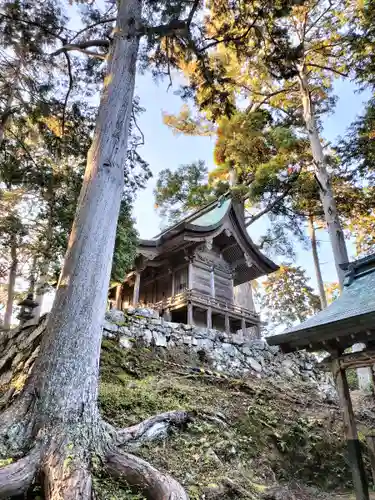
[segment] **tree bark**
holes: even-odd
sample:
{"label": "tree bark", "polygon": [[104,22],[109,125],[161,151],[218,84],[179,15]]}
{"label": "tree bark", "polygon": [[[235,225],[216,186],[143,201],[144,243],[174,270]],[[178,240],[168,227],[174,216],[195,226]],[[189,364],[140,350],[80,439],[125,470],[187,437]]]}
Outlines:
{"label": "tree bark", "polygon": [[318,251],[316,236],[316,232],[314,222],[314,218],[311,214],[308,219],[308,224],[311,244],[312,248],[312,252],[314,265],[318,287],[321,306],[322,309],[325,309],[327,306],[327,302],[321,270],[319,258]]}
{"label": "tree bark", "polygon": [[54,228],[53,207],[55,201],[53,189],[53,183],[49,183],[48,189],[46,194],[46,198],[48,203],[48,211],[47,226],[45,242],[43,253],[43,259],[40,270],[39,277],[36,287],[35,301],[38,305],[33,312],[33,319],[35,324],[38,323],[43,305],[43,301],[48,281],[50,266],[52,248],[53,232]]}
{"label": "tree bark", "polygon": [[[143,460],[128,454],[122,454],[113,447],[116,439],[116,430],[101,420],[97,406],[99,365],[102,332],[115,240],[117,223],[124,186],[124,166],[127,155],[127,142],[132,109],[142,10],[142,0],[120,0],[114,37],[92,145],[88,154],[87,165],[76,214],[54,303],[41,338],[40,349],[31,374],[20,396],[13,407],[27,398],[27,430],[23,431],[41,452],[41,469],[47,500],[92,500],[92,479],[90,471],[93,454],[106,459],[108,470],[117,477],[122,476],[128,484],[143,489],[149,497],[158,500],[188,500],[188,496],[181,485],[167,474],[161,473]],[[151,420],[130,429],[130,438],[135,435],[140,437],[147,432],[156,433]],[[39,464],[36,456],[33,468],[27,467],[27,478],[34,476]],[[7,474],[13,470],[8,466],[3,470],[4,488],[7,488]],[[31,342],[32,335],[27,335],[27,343]]]}
{"label": "tree bark", "polygon": [[5,134],[5,130],[11,116],[11,110],[14,98],[14,91],[12,90],[11,89],[5,105],[5,108],[0,118],[0,147],[1,147]]}
{"label": "tree bark", "polygon": [[318,131],[318,127],[315,119],[313,106],[305,67],[302,67],[299,72],[300,89],[303,107],[303,115],[311,146],[315,169],[316,178],[319,186],[319,190],[329,234],[334,258],[335,264],[340,286],[342,289],[345,273],[339,266],[349,261],[343,232],[338,214],[325,158]]}
{"label": "tree bark", "polygon": [[16,237],[12,235],[10,244],[11,264],[9,273],[8,286],[7,301],[5,313],[4,318],[4,328],[9,329],[11,324],[11,320],[13,308],[14,295],[17,272],[18,263],[17,256],[17,244]]}
{"label": "tree bark", "polygon": [[106,468],[114,477],[118,478],[125,477],[128,485],[134,486],[143,490],[148,498],[155,500],[189,500],[188,496],[180,484],[167,474],[163,474],[157,470],[145,461],[135,456],[128,453],[122,453],[114,448],[107,456]]}
{"label": "tree bark", "polygon": [[22,65],[22,57],[21,55],[16,64],[14,77],[12,82],[9,82],[8,95],[2,115],[0,117],[0,148],[2,144],[5,136],[5,131],[13,112],[12,108],[15,97],[17,87],[21,69]]}
{"label": "tree bark", "polygon": [[124,167],[127,151],[128,130],[131,117],[139,39],[132,31],[141,21],[141,0],[123,0],[119,6],[117,23],[105,86],[102,95],[93,142],[88,154],[86,170],[73,226],[55,300],[42,341],[39,355],[34,369],[36,390],[40,396],[37,403],[38,426],[49,426],[57,422],[95,424],[98,418],[97,400],[98,373],[102,330],[101,326],[104,317],[116,231],[116,227],[124,185]]}
{"label": "tree bark", "polygon": [[33,322],[38,323],[40,317],[43,304],[44,297],[46,290],[46,286],[48,281],[48,277],[49,263],[46,259],[42,264],[41,269],[40,276],[37,283],[35,287],[35,301],[38,305],[33,312]]}
{"label": "tree bark", "polygon": [[0,469],[0,498],[9,498],[14,496],[23,495],[32,484],[40,462],[40,457],[41,453],[39,449],[35,449],[30,452],[30,454],[16,462]]}

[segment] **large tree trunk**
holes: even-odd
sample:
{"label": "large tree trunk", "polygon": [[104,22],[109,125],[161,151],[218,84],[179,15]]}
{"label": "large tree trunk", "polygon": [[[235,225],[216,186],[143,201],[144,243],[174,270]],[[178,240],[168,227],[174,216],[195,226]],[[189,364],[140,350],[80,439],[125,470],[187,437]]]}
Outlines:
{"label": "large tree trunk", "polygon": [[316,179],[319,185],[319,190],[329,234],[335,263],[340,286],[342,289],[345,274],[340,265],[348,262],[348,255],[343,232],[338,214],[325,158],[318,131],[318,127],[315,119],[313,106],[305,67],[302,67],[299,74],[300,88],[303,107],[303,117],[310,141],[314,162]]}
{"label": "large tree trunk", "polygon": [[[118,7],[118,14],[107,77],[101,100],[93,142],[88,155],[86,171],[65,259],[53,307],[42,335],[40,350],[29,378],[15,408],[9,407],[10,413],[0,415],[0,454],[2,441],[5,447],[4,436],[17,435],[17,440],[29,439],[29,456],[1,469],[0,480],[0,499],[3,492],[22,493],[28,487],[36,469],[40,470],[47,500],[92,500],[92,480],[90,470],[92,458],[103,459],[111,473],[144,490],[147,497],[156,500],[188,500],[187,496],[181,485],[165,474],[160,474],[150,464],[118,450],[117,431],[100,419],[97,404],[99,365],[102,331],[115,239],[117,222],[124,185],[124,168],[135,81],[139,36],[136,31],[141,23],[142,0],[121,0]],[[152,434],[149,422],[146,426]]]}
{"label": "large tree trunk", "polygon": [[314,265],[318,287],[321,306],[322,309],[325,309],[327,306],[327,302],[321,270],[318,252],[318,249],[316,235],[316,231],[314,222],[314,218],[311,214],[308,219],[308,223],[310,239],[312,248],[313,261]]}
{"label": "large tree trunk", "polygon": [[44,425],[51,424],[56,420],[70,422],[78,421],[95,422],[97,418],[97,391],[99,358],[102,333],[101,326],[104,317],[117,222],[124,185],[124,167],[126,156],[129,125],[132,109],[139,38],[128,31],[141,21],[141,0],[123,1],[119,8],[118,21],[111,59],[101,101],[93,143],[88,154],[87,166],[66,256],[55,299],[34,371],[38,374],[36,385],[38,393],[42,395],[38,400],[38,414]]}
{"label": "large tree trunk", "polygon": [[17,274],[17,269],[18,265],[17,254],[16,237],[12,236],[10,247],[11,259],[11,264],[9,273],[8,286],[7,300],[5,313],[4,318],[4,328],[8,329],[10,328],[13,309],[14,295],[16,278]]}

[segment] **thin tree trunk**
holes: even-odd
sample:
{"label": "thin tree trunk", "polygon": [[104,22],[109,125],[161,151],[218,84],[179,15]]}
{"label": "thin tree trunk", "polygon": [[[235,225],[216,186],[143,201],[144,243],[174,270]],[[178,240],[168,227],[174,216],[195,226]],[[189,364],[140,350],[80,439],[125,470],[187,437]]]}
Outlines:
{"label": "thin tree trunk", "polygon": [[15,96],[21,69],[22,65],[22,61],[20,57],[16,65],[14,77],[12,82],[10,82],[8,92],[9,92],[7,100],[2,114],[0,117],[0,148],[5,137],[5,131],[12,115],[12,109],[13,103]]}
{"label": "thin tree trunk", "polygon": [[39,278],[36,288],[35,302],[39,305],[33,310],[33,319],[35,323],[38,323],[40,317],[43,304],[44,294],[45,296],[49,275],[49,271],[50,267],[53,233],[54,228],[53,207],[55,199],[53,189],[53,183],[50,183],[46,196],[48,204],[48,213],[47,226],[44,250],[43,253],[43,260],[40,271]]}
{"label": "thin tree trunk", "polygon": [[0,147],[1,147],[5,134],[5,130],[8,124],[9,120],[11,116],[11,110],[13,102],[14,96],[14,91],[10,89],[10,92],[6,102],[4,110],[0,118]]}
{"label": "thin tree trunk", "polygon": [[29,278],[29,284],[28,293],[34,296],[35,291],[36,279],[36,274],[37,260],[36,256],[34,256],[32,262]]}
{"label": "thin tree trunk", "polygon": [[321,270],[319,258],[318,251],[316,236],[316,231],[314,223],[314,219],[311,214],[308,219],[308,224],[311,244],[312,248],[312,252],[314,265],[318,287],[321,306],[322,309],[325,309],[327,306],[327,302]]}
{"label": "thin tree trunk", "polygon": [[316,179],[319,185],[319,190],[329,234],[335,263],[340,286],[342,289],[345,274],[340,265],[348,262],[348,255],[343,232],[338,215],[330,179],[324,154],[319,135],[317,124],[315,119],[313,105],[306,73],[306,67],[300,69],[299,77],[304,119],[305,125],[309,136],[314,162]]}
{"label": "thin tree trunk", "polygon": [[56,421],[67,424],[72,423],[96,424],[98,420],[97,399],[98,373],[102,332],[101,325],[104,317],[115,239],[117,222],[124,185],[124,167],[127,151],[128,132],[132,109],[139,39],[134,31],[141,21],[141,0],[123,0],[120,4],[106,82],[102,95],[93,142],[88,155],[87,165],[76,214],[55,299],[34,371],[36,388],[38,395],[37,413],[40,426],[52,426]]}
{"label": "thin tree trunk", "polygon": [[4,328],[9,329],[11,324],[11,320],[13,308],[14,296],[16,278],[18,265],[17,254],[16,238],[13,236],[11,240],[10,250],[11,256],[11,264],[9,274],[8,286],[7,301],[5,313],[4,318]]}
{"label": "thin tree trunk", "polygon": [[44,294],[45,296],[46,287],[48,280],[49,261],[45,259],[41,267],[40,277],[39,278],[35,288],[35,301],[38,305],[33,312],[33,320],[36,324],[38,322],[40,317],[43,304]]}

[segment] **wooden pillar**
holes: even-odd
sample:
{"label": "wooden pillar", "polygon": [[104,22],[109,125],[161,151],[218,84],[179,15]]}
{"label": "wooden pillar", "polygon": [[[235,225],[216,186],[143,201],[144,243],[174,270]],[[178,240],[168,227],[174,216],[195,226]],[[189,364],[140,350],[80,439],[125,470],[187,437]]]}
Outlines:
{"label": "wooden pillar", "polygon": [[115,306],[117,310],[122,310],[122,292],[123,288],[122,284],[118,284],[116,288]]}
{"label": "wooden pillar", "polygon": [[215,277],[214,268],[212,268],[210,274],[210,280],[211,296],[214,297],[215,297]]}
{"label": "wooden pillar", "polygon": [[187,306],[187,324],[192,326],[194,325],[193,312],[193,307],[192,303],[189,302]]}
{"label": "wooden pillar", "polygon": [[225,329],[226,333],[230,333],[230,322],[229,315],[227,314],[225,314]]}
{"label": "wooden pillar", "polygon": [[210,329],[212,328],[212,308],[210,307],[209,306],[206,313],[207,315],[207,328]]}
{"label": "wooden pillar", "polygon": [[194,270],[193,263],[192,259],[189,260],[188,269],[188,289],[191,290],[193,289],[193,276]]}
{"label": "wooden pillar", "polygon": [[172,281],[171,288],[171,296],[174,297],[175,293],[175,271],[172,271],[171,276]]}
{"label": "wooden pillar", "polygon": [[369,436],[366,436],[366,443],[371,466],[373,482],[375,485],[375,436],[371,435],[367,435]]}
{"label": "wooden pillar", "polygon": [[140,273],[141,272],[137,271],[135,273],[135,281],[133,295],[133,306],[135,306],[137,305],[139,301],[140,283]]}
{"label": "wooden pillar", "polygon": [[345,370],[340,367],[339,359],[332,362],[332,371],[335,381],[338,393],[343,416],[345,437],[347,441],[348,455],[351,468],[354,488],[356,500],[369,500],[368,486],[363,462],[361,449],[356,426],[354,413],[353,410]]}
{"label": "wooden pillar", "polygon": [[241,326],[244,337],[248,336],[247,335],[246,322],[244,318],[242,318],[241,321]]}

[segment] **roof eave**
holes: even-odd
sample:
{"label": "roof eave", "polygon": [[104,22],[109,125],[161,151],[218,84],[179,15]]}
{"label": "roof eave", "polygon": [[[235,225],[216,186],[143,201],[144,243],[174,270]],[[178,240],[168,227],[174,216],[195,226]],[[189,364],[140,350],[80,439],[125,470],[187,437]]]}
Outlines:
{"label": "roof eave", "polygon": [[232,207],[236,216],[239,228],[246,243],[251,251],[251,253],[255,255],[258,266],[261,272],[258,277],[259,277],[265,274],[269,274],[278,270],[279,266],[270,259],[263,254],[257,247],[248,234],[241,208],[238,203],[232,203]]}
{"label": "roof eave", "polygon": [[[317,325],[307,328],[303,328],[303,322],[301,327],[290,332],[284,332],[275,336],[267,337],[267,342],[269,345],[280,346],[283,352],[291,352],[297,349],[308,349],[310,345],[324,344],[322,343],[334,339],[338,339],[342,337],[352,336],[352,344],[356,343],[355,336],[363,333],[367,336],[367,332],[373,329],[375,324],[375,312],[368,313],[354,316],[337,321],[333,321]],[[345,348],[350,346],[342,346]]]}

